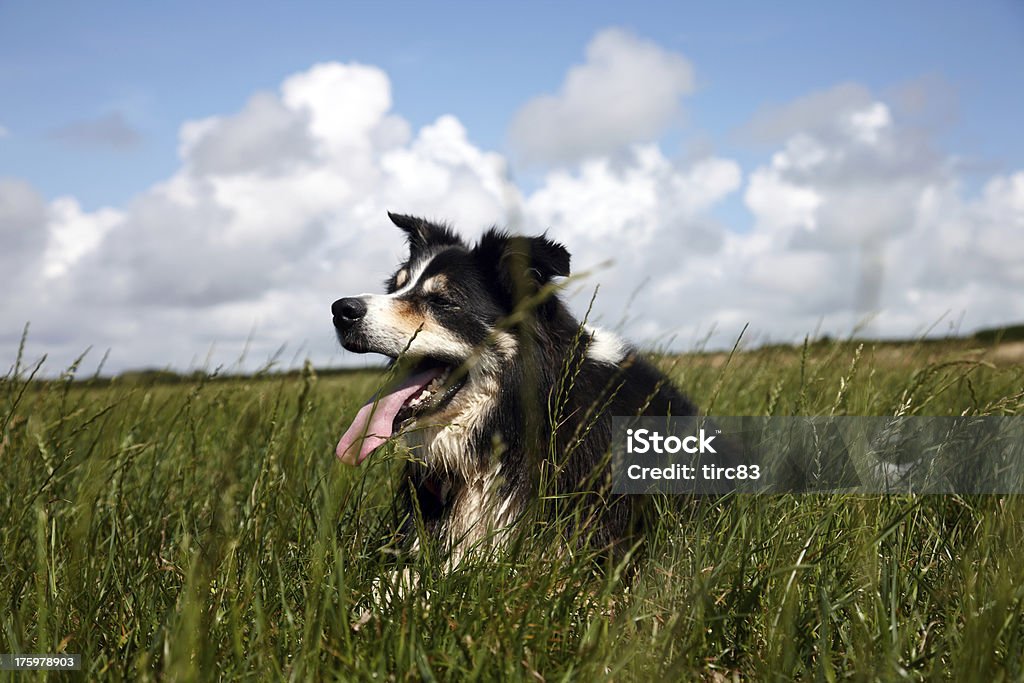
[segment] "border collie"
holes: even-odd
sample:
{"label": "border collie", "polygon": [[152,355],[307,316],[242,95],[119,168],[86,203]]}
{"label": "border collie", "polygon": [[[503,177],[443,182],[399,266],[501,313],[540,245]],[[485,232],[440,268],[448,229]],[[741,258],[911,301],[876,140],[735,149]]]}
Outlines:
{"label": "border collie", "polygon": [[360,409],[336,448],[339,459],[356,466],[387,442],[401,436],[410,450],[397,503],[402,510],[402,536],[409,550],[419,549],[424,531],[456,561],[476,546],[495,548],[526,520],[571,506],[570,541],[601,551],[628,550],[641,530],[635,504],[640,496],[611,496],[609,457],[613,415],[695,415],[696,407],[634,349],[610,333],[581,324],[558,297],[560,279],[570,275],[570,255],[564,246],[543,236],[515,236],[492,227],[473,245],[462,240],[445,225],[389,212],[390,220],[406,233],[410,254],[386,283],[386,294],[364,294],[339,299],[332,304],[333,322],[343,348],[358,353],[377,353],[391,358],[391,382]]}

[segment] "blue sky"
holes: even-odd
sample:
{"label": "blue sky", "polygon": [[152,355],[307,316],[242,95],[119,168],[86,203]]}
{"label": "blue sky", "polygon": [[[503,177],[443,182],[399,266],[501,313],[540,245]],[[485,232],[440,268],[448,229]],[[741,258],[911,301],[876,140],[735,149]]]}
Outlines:
{"label": "blue sky", "polygon": [[[237,110],[254,91],[274,89],[285,76],[325,60],[354,61],[380,66],[391,76],[395,108],[417,128],[445,113],[457,114],[480,147],[506,151],[505,132],[515,110],[531,96],[556,89],[566,68],[579,60],[581,48],[600,28],[619,25],[686,55],[697,67],[699,90],[688,104],[689,124],[672,136],[677,148],[708,138],[720,152],[743,156],[751,152],[735,135],[756,109],[843,81],[858,81],[880,92],[928,77],[949,88],[952,108],[939,114],[943,146],[992,169],[1024,166],[1024,136],[1019,132],[1024,96],[1024,2],[821,2],[627,3],[254,3],[250,2],[98,3],[5,2],[0,7],[0,122],[10,133],[0,150],[0,173],[26,178],[48,196],[74,194],[88,208],[123,202],[177,167],[177,131],[182,121]],[[51,139],[50,134],[65,125],[118,112],[142,136],[137,146],[120,150],[77,147]]]}
{"label": "blue sky", "polygon": [[[377,216],[388,208],[452,219],[472,238],[485,223],[521,218],[523,229],[547,229],[571,246],[576,264],[617,263],[599,275],[604,299],[596,308],[604,320],[631,320],[626,333],[642,342],[690,345],[713,328],[724,346],[746,322],[759,340],[797,340],[816,329],[842,335],[865,323],[878,336],[903,336],[959,324],[968,329],[1023,319],[1024,253],[1024,77],[1024,4],[1007,0],[979,2],[477,3],[0,3],[0,251],[9,300],[0,302],[0,343],[8,346],[29,319],[38,351],[64,363],[86,347],[111,348],[113,366],[188,366],[206,354],[230,360],[249,336],[255,358],[286,343],[322,363],[362,362],[338,350],[319,310],[338,296],[379,280],[401,248]],[[701,302],[699,315],[679,312],[694,299]],[[626,301],[640,283],[651,295]]]}

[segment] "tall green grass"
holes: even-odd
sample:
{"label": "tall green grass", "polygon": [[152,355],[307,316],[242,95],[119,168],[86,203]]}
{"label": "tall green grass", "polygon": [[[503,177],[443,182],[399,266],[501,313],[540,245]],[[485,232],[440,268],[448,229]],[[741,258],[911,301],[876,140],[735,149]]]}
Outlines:
{"label": "tall green grass", "polygon": [[[86,679],[494,680],[883,679],[1017,680],[1024,678],[1024,502],[1015,497],[766,496],[700,500],[685,506],[664,506],[639,573],[626,582],[613,571],[595,575],[590,557],[557,552],[553,530],[541,527],[514,554],[444,572],[431,554],[405,559],[380,546],[403,454],[388,446],[356,470],[336,463],[332,446],[379,378],[372,371],[320,377],[309,367],[299,375],[160,382],[155,379],[76,381],[74,369],[58,380],[30,379],[31,369],[10,373],[0,384],[0,652],[81,652]],[[794,414],[1020,414],[1024,408],[1024,364],[993,360],[992,348],[952,342],[903,345],[826,343],[733,354],[699,354],[658,359],[698,403],[721,415]],[[406,561],[414,563],[421,582],[383,608],[369,599],[375,585]]]}

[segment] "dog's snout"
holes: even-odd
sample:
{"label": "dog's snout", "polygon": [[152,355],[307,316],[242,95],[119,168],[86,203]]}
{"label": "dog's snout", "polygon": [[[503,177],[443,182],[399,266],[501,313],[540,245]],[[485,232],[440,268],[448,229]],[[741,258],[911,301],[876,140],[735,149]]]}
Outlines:
{"label": "dog's snout", "polygon": [[360,320],[366,315],[367,307],[364,301],[360,298],[348,297],[336,300],[332,306],[332,312],[335,324],[341,326],[350,325]]}

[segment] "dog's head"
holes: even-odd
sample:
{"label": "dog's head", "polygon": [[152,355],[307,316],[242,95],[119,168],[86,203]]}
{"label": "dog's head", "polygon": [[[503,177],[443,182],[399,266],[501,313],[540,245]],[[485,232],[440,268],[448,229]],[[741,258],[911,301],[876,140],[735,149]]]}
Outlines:
{"label": "dog's head", "polygon": [[400,363],[404,381],[365,405],[338,446],[338,456],[355,465],[402,427],[428,415],[438,418],[473,378],[498,372],[499,358],[515,353],[517,344],[513,328],[502,323],[511,315],[530,305],[530,315],[544,315],[546,286],[556,277],[569,275],[570,256],[565,247],[542,236],[514,236],[492,228],[474,245],[468,245],[445,226],[414,217],[390,214],[391,221],[406,233],[410,254],[386,283],[385,294],[366,294],[338,299],[332,306],[333,321],[341,344],[353,353],[380,353]]}

